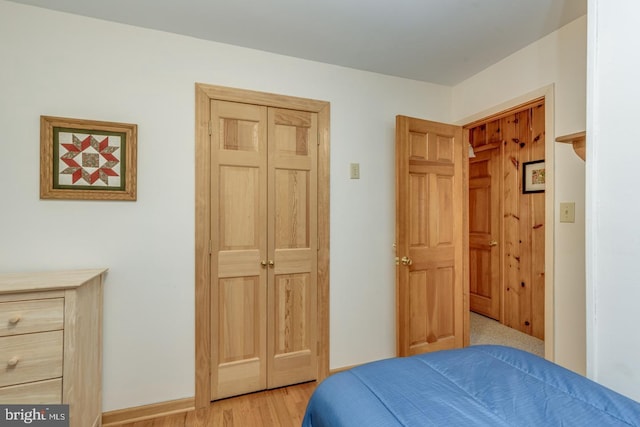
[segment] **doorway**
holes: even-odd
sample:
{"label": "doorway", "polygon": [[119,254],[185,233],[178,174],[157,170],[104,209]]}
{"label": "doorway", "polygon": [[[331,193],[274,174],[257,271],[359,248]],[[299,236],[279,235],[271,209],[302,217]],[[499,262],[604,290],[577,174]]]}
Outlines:
{"label": "doorway", "polygon": [[[515,347],[519,341],[529,341],[529,337],[535,337],[533,347],[541,347],[535,341],[544,340],[551,343],[543,353],[552,360],[553,316],[553,286],[552,253],[553,229],[552,200],[552,177],[546,175],[547,193],[540,186],[534,191],[523,186],[523,168],[535,162],[547,162],[547,170],[552,170],[553,158],[548,142],[553,140],[545,131],[552,123],[552,113],[545,109],[546,94],[551,91],[546,89],[544,95],[488,114],[465,125],[465,137],[471,150],[469,164],[470,282],[471,334],[480,325],[485,326],[497,323],[496,327],[484,328],[485,332],[491,330],[507,332],[486,343],[503,343],[505,336],[515,336]],[[518,335],[504,329],[505,325],[527,335],[518,340]],[[478,338],[471,337],[471,343],[478,343]]]}

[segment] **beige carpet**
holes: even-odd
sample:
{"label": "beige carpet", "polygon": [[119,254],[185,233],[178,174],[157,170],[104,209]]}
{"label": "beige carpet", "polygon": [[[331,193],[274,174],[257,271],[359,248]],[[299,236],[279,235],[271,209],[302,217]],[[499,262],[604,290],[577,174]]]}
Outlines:
{"label": "beige carpet", "polygon": [[503,325],[494,320],[472,312],[470,314],[470,345],[487,344],[498,344],[513,347],[533,353],[544,358],[544,341]]}

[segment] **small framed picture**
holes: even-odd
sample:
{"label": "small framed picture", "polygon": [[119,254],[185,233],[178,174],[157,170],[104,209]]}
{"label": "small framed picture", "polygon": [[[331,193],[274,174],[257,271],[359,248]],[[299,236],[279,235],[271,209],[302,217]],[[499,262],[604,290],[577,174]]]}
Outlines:
{"label": "small framed picture", "polygon": [[527,162],[523,163],[522,176],[522,190],[523,194],[532,193],[544,192],[545,188],[545,160],[539,160],[537,161]]}
{"label": "small framed picture", "polygon": [[41,116],[40,191],[40,199],[112,200],[136,201],[136,189],[137,125],[131,124],[45,116]]}

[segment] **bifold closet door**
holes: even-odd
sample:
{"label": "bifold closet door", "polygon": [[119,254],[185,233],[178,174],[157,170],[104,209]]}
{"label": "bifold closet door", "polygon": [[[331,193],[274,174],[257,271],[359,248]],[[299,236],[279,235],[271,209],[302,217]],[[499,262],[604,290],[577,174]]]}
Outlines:
{"label": "bifold closet door", "polygon": [[269,148],[268,169],[268,230],[269,254],[272,254],[273,266],[269,269],[268,286],[268,374],[268,387],[273,388],[315,379],[317,374],[316,324],[317,312],[317,114],[313,113],[270,108],[268,112],[268,144]]}
{"label": "bifold closet door", "polygon": [[222,101],[211,101],[212,138],[211,181],[212,286],[211,293],[211,380],[212,400],[316,379],[317,370],[317,130],[317,114],[313,113]]}
{"label": "bifold closet door", "polygon": [[211,145],[211,234],[212,238],[211,271],[211,386],[212,400],[265,389],[267,382],[266,326],[267,322],[267,230],[266,226],[267,210],[267,107],[219,101],[211,101],[211,120],[212,126]]}

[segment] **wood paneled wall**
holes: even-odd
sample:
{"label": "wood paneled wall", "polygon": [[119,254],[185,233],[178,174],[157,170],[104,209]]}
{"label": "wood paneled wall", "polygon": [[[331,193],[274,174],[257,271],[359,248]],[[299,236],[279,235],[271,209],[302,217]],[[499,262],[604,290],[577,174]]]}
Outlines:
{"label": "wood paneled wall", "polygon": [[544,276],[545,200],[544,193],[533,193],[523,194],[523,163],[545,159],[545,113],[544,100],[542,99],[467,126],[469,133],[469,141],[475,149],[487,144],[500,143],[501,150],[502,196],[502,219],[499,239],[502,261],[501,323],[544,340]]}

